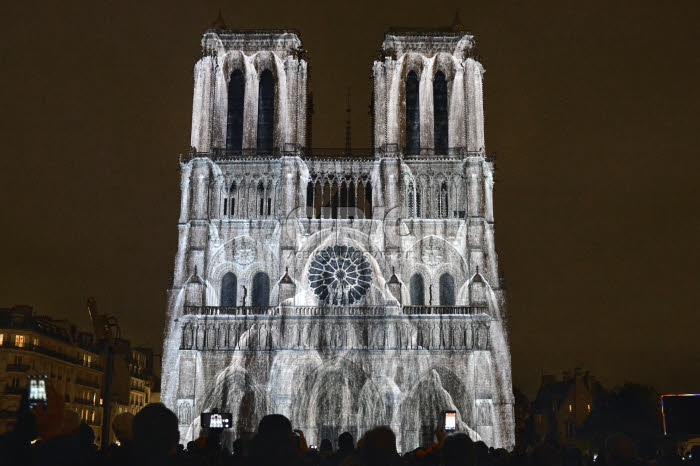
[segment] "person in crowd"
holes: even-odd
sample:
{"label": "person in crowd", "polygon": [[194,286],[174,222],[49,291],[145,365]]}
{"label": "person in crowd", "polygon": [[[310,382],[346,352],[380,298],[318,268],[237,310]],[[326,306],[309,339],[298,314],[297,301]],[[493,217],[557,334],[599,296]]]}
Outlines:
{"label": "person in crowd", "polygon": [[147,466],[161,466],[179,464],[178,458],[176,454],[179,441],[178,417],[162,403],[152,403],[145,406],[133,419],[133,428],[135,461],[131,464]]}
{"label": "person in crowd", "polygon": [[277,414],[263,416],[259,424],[257,432],[251,442],[249,459],[251,465],[258,466],[296,465],[302,463],[301,454],[305,448],[306,444],[303,437],[296,439],[292,427],[291,421],[283,415]]}
{"label": "person in crowd", "polygon": [[456,433],[445,438],[441,450],[441,465],[446,466],[474,466],[475,450],[474,443],[468,435],[464,433]]}
{"label": "person in crowd", "polygon": [[354,453],[354,440],[352,435],[348,432],[343,432],[338,438],[338,451],[333,454],[326,459],[326,464],[329,466],[338,466],[343,463],[346,458]]}
{"label": "person in crowd", "polygon": [[117,415],[112,421],[111,427],[117,439],[118,443],[109,446],[100,456],[102,462],[106,465],[116,465],[127,464],[134,457],[133,444],[133,429],[132,427],[134,415],[128,412],[124,412]]}
{"label": "person in crowd", "polygon": [[364,436],[360,448],[360,459],[365,466],[388,466],[401,464],[401,459],[396,450],[396,437],[393,431],[387,426],[381,426],[370,430]]}

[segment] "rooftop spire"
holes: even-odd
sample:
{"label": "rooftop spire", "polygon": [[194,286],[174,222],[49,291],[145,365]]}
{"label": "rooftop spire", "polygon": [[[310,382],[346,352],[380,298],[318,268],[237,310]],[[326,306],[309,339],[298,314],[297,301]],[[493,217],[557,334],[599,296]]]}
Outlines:
{"label": "rooftop spire", "polygon": [[346,123],[345,146],[346,154],[350,154],[351,150],[352,143],[351,124],[351,89],[349,86],[347,90],[346,112],[347,114],[346,119]]}
{"label": "rooftop spire", "polygon": [[464,31],[465,29],[464,25],[461,20],[459,16],[459,12],[457,11],[456,10],[451,26],[452,31],[458,32],[459,31]]}
{"label": "rooftop spire", "polygon": [[219,30],[224,30],[228,29],[228,27],[225,22],[223,18],[221,9],[219,9],[217,18],[212,23],[210,27],[210,29]]}

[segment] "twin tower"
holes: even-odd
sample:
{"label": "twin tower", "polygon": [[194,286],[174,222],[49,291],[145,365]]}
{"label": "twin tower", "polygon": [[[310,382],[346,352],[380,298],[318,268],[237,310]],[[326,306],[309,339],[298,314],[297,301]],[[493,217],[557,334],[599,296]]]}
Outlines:
{"label": "twin tower", "polygon": [[292,31],[244,32],[210,28],[202,38],[202,57],[195,66],[191,151],[180,159],[181,203],[173,282],[169,290],[163,358],[162,400],[178,414],[182,441],[198,437],[200,413],[214,409],[234,415],[228,440],[253,433],[262,415],[281,412],[315,444],[349,430],[356,438],[376,425],[388,425],[396,432],[401,452],[430,442],[445,410],[456,410],[458,429],[497,448],[514,446],[513,400],[504,293],[495,250],[492,191],[494,165],[485,153],[481,64],[475,60],[473,37],[462,32],[399,32],[387,34],[373,69],[373,149],[361,152],[311,150],[306,62],[299,37]]}

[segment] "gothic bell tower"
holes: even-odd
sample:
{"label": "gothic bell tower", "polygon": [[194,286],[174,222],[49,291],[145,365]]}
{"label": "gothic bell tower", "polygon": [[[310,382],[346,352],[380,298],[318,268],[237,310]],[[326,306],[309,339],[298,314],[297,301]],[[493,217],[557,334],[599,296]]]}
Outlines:
{"label": "gothic bell tower", "polygon": [[263,414],[280,413],[290,418],[314,444],[348,430],[357,438],[376,425],[390,425],[403,452],[430,441],[442,410],[455,409],[458,429],[494,447],[512,447],[514,442],[510,359],[505,322],[505,301],[495,247],[493,207],[493,162],[484,149],[482,67],[475,58],[473,37],[461,31],[391,31],[384,38],[381,58],[373,64],[373,148],[369,150],[307,150],[307,65],[299,36],[295,31],[232,31],[220,23],[202,35],[202,55],[194,67],[191,151],[180,158],[181,200],[173,283],[168,292],[162,378],[162,401],[178,414],[182,441],[198,438],[200,413],[215,409],[233,414],[229,440],[253,433]]}

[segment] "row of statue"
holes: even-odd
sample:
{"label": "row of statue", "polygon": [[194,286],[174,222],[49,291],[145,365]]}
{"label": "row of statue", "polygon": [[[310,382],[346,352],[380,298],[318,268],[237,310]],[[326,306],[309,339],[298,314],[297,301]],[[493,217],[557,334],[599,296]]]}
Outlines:
{"label": "row of statue", "polygon": [[455,350],[489,350],[489,321],[453,322],[384,322],[373,325],[349,321],[341,323],[325,324],[314,323],[288,324],[281,325],[275,322],[199,323],[195,322],[183,323],[181,349],[220,350],[266,350],[289,349],[428,349]]}

